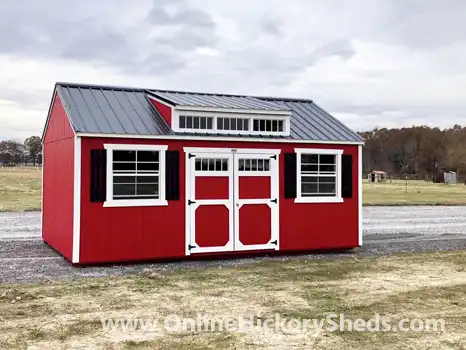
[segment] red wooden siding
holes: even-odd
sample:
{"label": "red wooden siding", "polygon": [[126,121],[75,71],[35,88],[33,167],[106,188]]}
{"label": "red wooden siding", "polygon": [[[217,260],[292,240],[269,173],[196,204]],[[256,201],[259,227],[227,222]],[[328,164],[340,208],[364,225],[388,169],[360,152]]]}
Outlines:
{"label": "red wooden siding", "polygon": [[272,229],[271,224],[271,210],[269,206],[265,204],[244,204],[239,211],[239,240],[244,245],[267,244],[271,239],[271,233]]}
{"label": "red wooden siding", "polygon": [[73,205],[74,183],[74,134],[66,114],[62,103],[58,95],[55,95],[50,118],[46,132],[44,136],[43,163],[43,191],[42,234],[43,240],[58,251],[63,254],[66,259],[72,260],[73,229]]}
{"label": "red wooden siding", "polygon": [[[279,164],[279,204],[280,250],[299,251],[322,249],[351,248],[358,246],[358,146],[352,145],[301,144],[295,143],[231,142],[181,140],[162,140],[83,138],[82,143],[82,186],[80,263],[89,263],[160,258],[184,257],[186,248],[185,229],[186,194],[185,183],[185,154],[182,147],[216,147],[237,148],[280,149]],[[168,150],[178,150],[180,154],[180,201],[169,201],[169,206],[104,208],[102,203],[89,203],[90,183],[90,150],[103,148],[104,143],[149,144],[168,145]],[[353,199],[344,199],[344,203],[294,203],[294,199],[284,199],[284,152],[294,152],[294,148],[343,149],[344,153],[353,155]],[[207,226],[213,219],[211,214],[204,218]],[[246,209],[244,215],[254,215],[246,212],[254,209]]]}
{"label": "red wooden siding", "polygon": [[167,123],[170,127],[172,124],[172,108],[160,102],[150,99],[151,102],[156,109]]}

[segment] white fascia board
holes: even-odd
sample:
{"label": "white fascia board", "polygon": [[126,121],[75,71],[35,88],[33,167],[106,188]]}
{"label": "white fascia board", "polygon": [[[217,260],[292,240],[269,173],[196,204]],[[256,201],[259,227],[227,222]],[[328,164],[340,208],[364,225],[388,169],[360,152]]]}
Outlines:
{"label": "white fascia board", "polygon": [[364,145],[364,141],[334,141],[312,140],[300,140],[277,138],[229,137],[214,137],[206,135],[193,136],[189,135],[145,135],[123,134],[93,133],[80,133],[76,136],[95,138],[111,138],[134,139],[172,140],[186,140],[211,141],[234,142],[258,142],[281,143],[290,143],[313,144],[355,145]]}
{"label": "white fascia board", "polygon": [[244,148],[246,149],[238,148],[218,148],[188,147],[184,147],[183,149],[185,153],[230,153],[253,154],[280,154],[282,150],[278,149],[262,149]]}
{"label": "white fascia board", "polygon": [[266,116],[291,116],[292,112],[289,110],[250,109],[244,108],[221,108],[211,107],[189,106],[185,106],[179,105],[173,108],[177,111],[190,112],[202,112],[204,116],[206,112],[207,113],[223,114],[248,115],[255,114]]}

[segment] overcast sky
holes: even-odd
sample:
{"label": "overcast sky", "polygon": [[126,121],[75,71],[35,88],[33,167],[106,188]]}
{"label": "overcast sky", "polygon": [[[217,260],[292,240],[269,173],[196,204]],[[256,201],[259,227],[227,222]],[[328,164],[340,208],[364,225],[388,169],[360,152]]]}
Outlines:
{"label": "overcast sky", "polygon": [[78,0],[0,0],[0,139],[10,138],[21,139],[34,134],[41,135],[55,81],[126,85],[139,87],[311,98],[355,130],[360,131],[377,127],[396,127],[423,124],[444,127],[466,123],[466,0],[234,0]]}

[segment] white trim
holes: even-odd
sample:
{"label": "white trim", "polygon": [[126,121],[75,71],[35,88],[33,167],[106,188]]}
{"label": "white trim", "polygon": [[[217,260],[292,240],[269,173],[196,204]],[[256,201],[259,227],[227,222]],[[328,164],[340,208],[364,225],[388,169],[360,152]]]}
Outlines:
{"label": "white trim", "polygon": [[[104,144],[104,147],[107,151],[107,177],[106,196],[107,200],[103,204],[104,207],[126,207],[149,206],[167,206],[168,202],[165,195],[166,191],[165,186],[165,152],[169,147],[165,145],[145,145],[123,144]],[[113,200],[113,173],[112,169],[113,157],[113,150],[147,151],[159,151],[159,199],[145,199],[141,198],[129,199],[123,199]]]}
{"label": "white trim", "polygon": [[[218,148],[188,147],[184,147],[183,149],[185,153],[232,153],[237,154],[235,153],[246,154],[280,154],[282,150],[276,149],[254,149],[246,148],[248,149],[238,148]],[[217,156],[212,156],[210,157],[214,158]],[[204,155],[201,156],[204,157]]]}
{"label": "white trim", "polygon": [[362,214],[363,192],[362,185],[363,187],[362,178],[363,178],[362,173],[362,160],[363,154],[362,149],[362,145],[358,147],[358,201],[358,245],[362,247],[363,241],[362,219]]}
{"label": "white trim", "polygon": [[[296,156],[296,173],[297,179],[296,183],[297,189],[297,195],[293,203],[342,203],[343,199],[341,193],[341,157],[344,151],[340,149],[325,149],[303,148],[295,148]],[[336,192],[335,196],[309,197],[303,197],[301,191],[301,180],[302,176],[301,171],[301,154],[317,154],[336,155],[336,168],[335,170],[336,174],[335,178]],[[313,174],[308,176],[314,176]]]}
{"label": "white trim", "polygon": [[274,117],[275,116],[286,116],[290,117],[293,113],[289,110],[279,110],[257,109],[235,108],[215,108],[211,107],[191,106],[175,106],[173,110],[179,111],[192,113],[191,112],[213,113],[220,114],[233,114],[237,115],[244,114],[250,114],[268,116]]}
{"label": "white trim", "polygon": [[[290,136],[290,126],[291,116],[278,116],[266,114],[245,114],[243,113],[227,114],[220,111],[215,113],[194,111],[181,111],[177,109],[173,109],[171,127],[173,131],[183,133],[191,133],[196,132],[204,134],[214,134],[237,135],[259,135],[282,136]],[[181,115],[188,116],[212,118],[212,129],[197,129],[179,128],[179,119]],[[248,120],[248,130],[229,130],[217,129],[217,118],[239,118]],[[254,119],[278,120],[283,121],[283,131],[253,131],[253,124]]]}
{"label": "white trim", "polygon": [[290,143],[313,144],[347,145],[364,145],[364,141],[336,141],[314,140],[301,140],[278,138],[264,138],[242,137],[218,137],[203,135],[196,136],[186,135],[146,135],[99,133],[82,133],[78,132],[77,135],[82,137],[101,138],[110,138],[133,139],[143,139],[166,140],[188,140],[211,141],[234,142],[253,142],[276,143]]}
{"label": "white trim", "polygon": [[72,256],[72,263],[79,263],[80,259],[80,223],[81,217],[80,213],[81,197],[81,161],[82,163],[81,154],[81,137],[75,137],[74,150],[74,197],[73,204],[74,202],[73,215],[73,233]]}

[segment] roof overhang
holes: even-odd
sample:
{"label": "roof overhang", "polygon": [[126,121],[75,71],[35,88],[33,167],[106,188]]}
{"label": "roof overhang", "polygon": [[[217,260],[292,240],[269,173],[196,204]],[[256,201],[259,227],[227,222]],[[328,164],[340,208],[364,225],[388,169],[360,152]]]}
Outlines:
{"label": "roof overhang", "polygon": [[133,139],[157,139],[161,140],[165,139],[170,140],[188,140],[205,141],[207,140],[212,141],[235,142],[259,142],[282,143],[321,144],[332,145],[364,145],[365,141],[350,141],[328,140],[324,141],[320,140],[298,140],[287,138],[269,137],[265,138],[253,137],[235,137],[235,135],[229,136],[213,136],[201,135],[197,136],[189,135],[143,135],[121,134],[90,133],[89,133],[77,133],[77,136],[93,138],[110,138]]}

